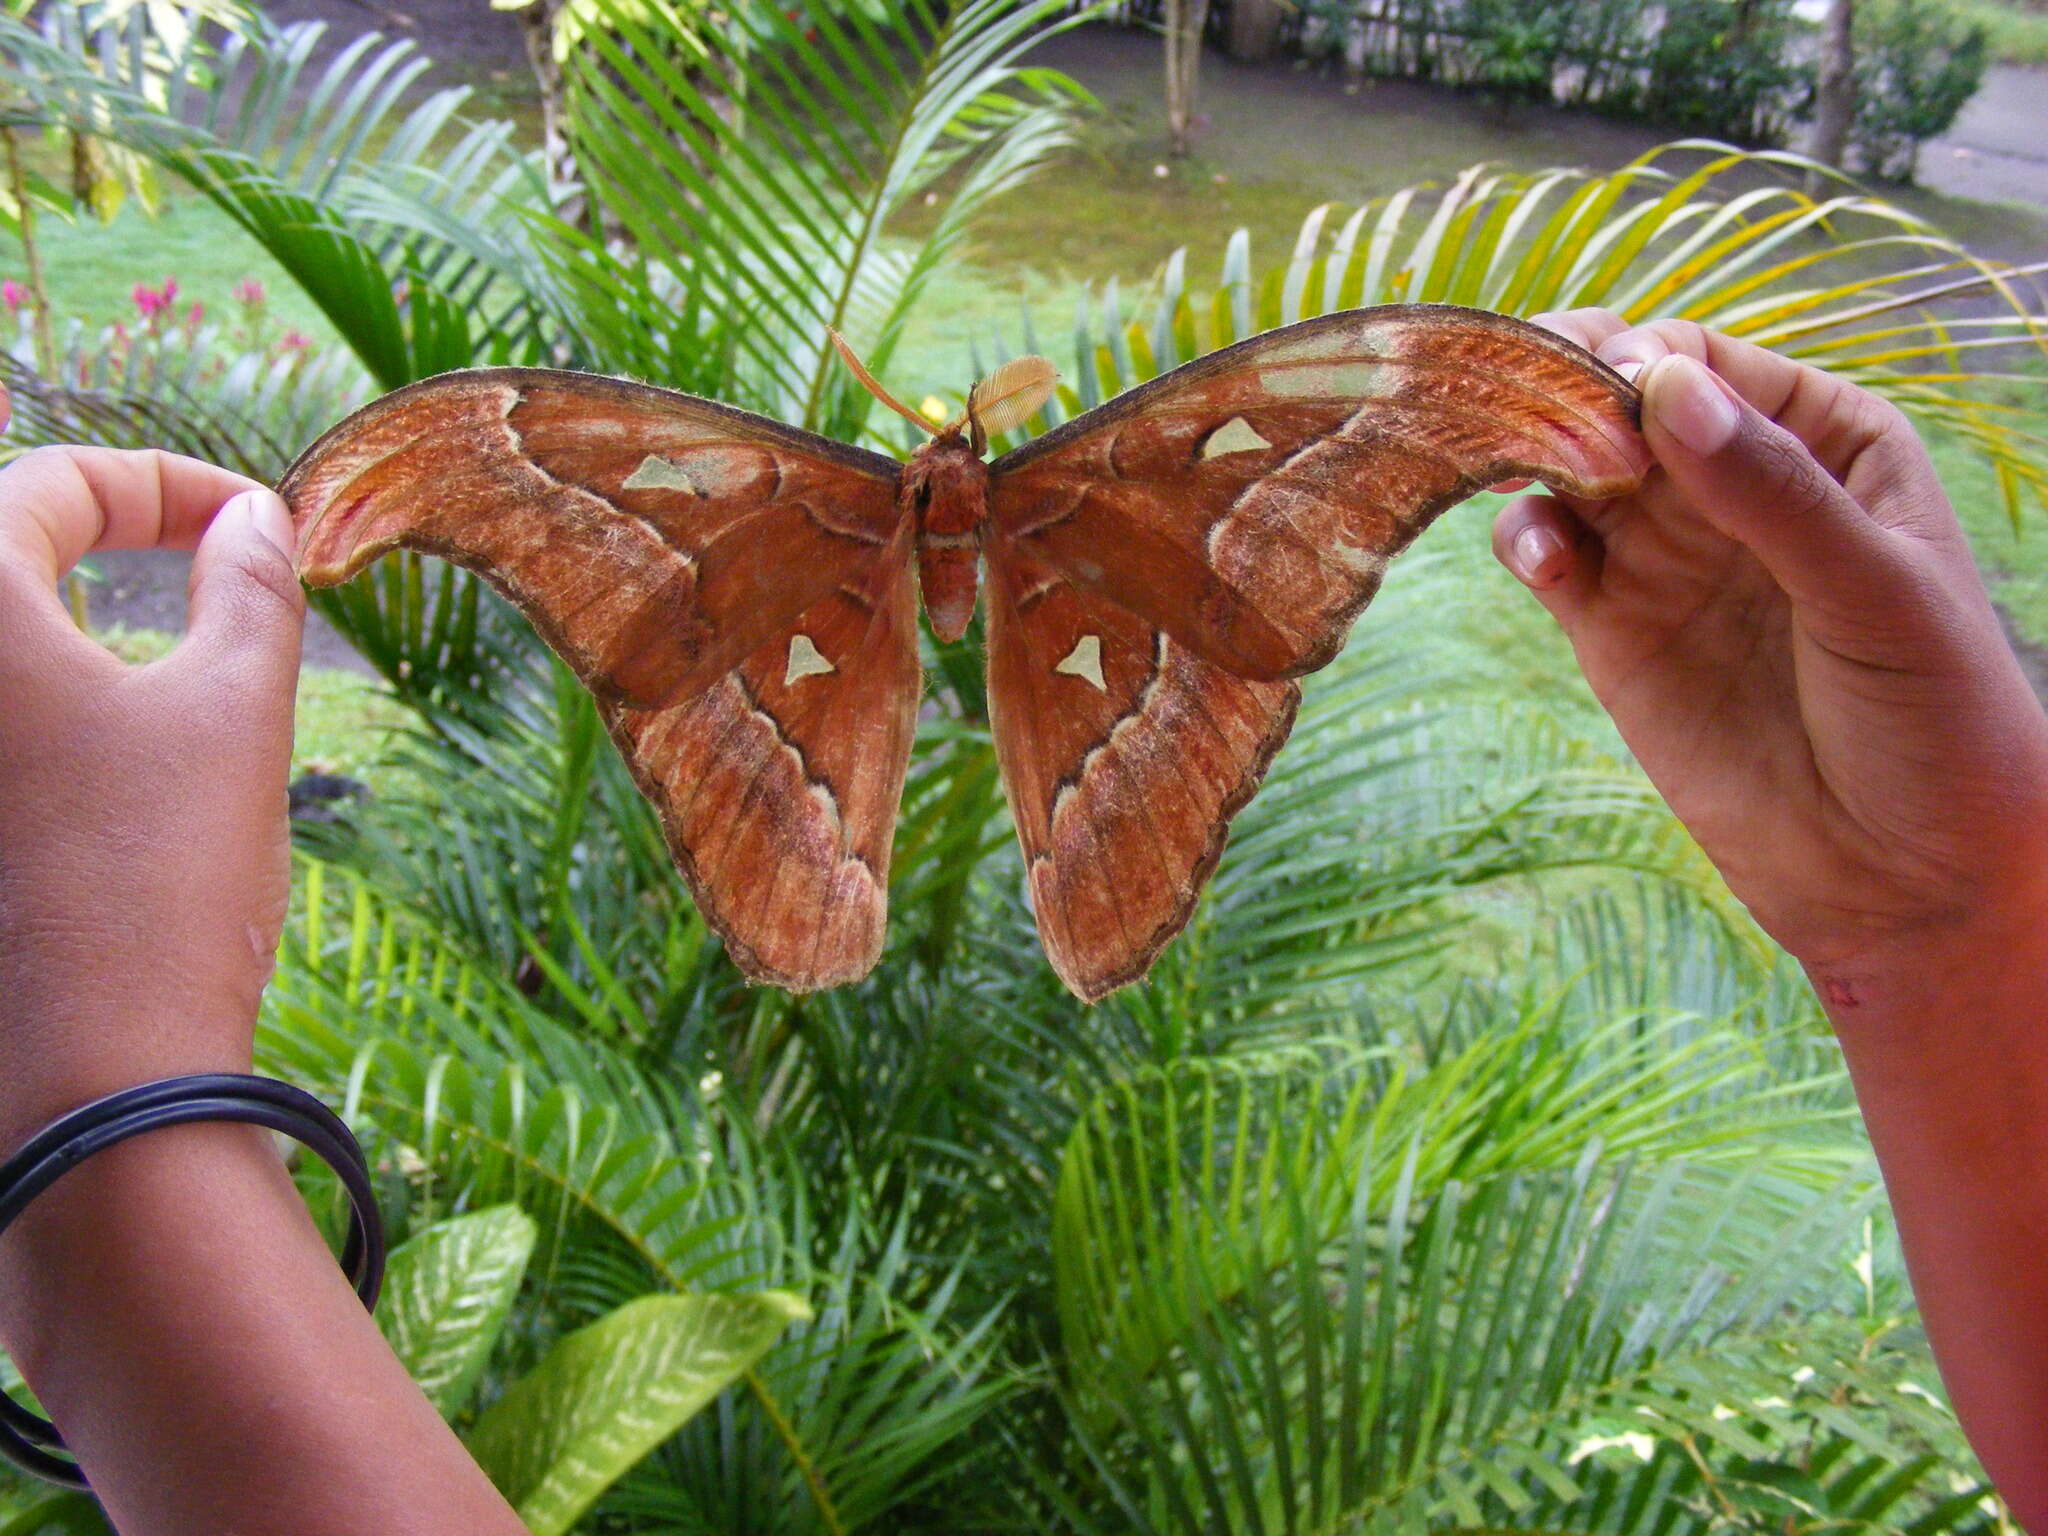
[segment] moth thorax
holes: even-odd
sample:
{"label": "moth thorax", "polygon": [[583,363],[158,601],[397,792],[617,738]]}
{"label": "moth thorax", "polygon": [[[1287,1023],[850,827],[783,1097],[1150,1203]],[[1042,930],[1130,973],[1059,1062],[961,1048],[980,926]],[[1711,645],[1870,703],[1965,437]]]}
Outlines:
{"label": "moth thorax", "polygon": [[925,609],[935,635],[945,642],[959,639],[972,619],[978,588],[979,528],[987,512],[988,468],[958,431],[940,435],[918,449],[904,468],[900,492],[905,512],[916,517],[919,577]]}

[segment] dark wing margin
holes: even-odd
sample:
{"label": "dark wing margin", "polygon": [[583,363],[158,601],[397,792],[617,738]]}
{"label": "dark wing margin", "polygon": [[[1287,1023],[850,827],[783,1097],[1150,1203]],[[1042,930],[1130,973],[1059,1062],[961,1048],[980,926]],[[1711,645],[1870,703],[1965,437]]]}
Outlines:
{"label": "dark wing margin", "polygon": [[625,380],[558,370],[502,368],[446,374],[385,395],[326,433],[289,468],[279,486],[300,528],[300,575],[315,586],[343,581],[391,547],[417,549],[475,570],[511,600],[599,697],[655,708],[699,693],[822,595],[863,574],[895,532],[897,462],[710,401]]}

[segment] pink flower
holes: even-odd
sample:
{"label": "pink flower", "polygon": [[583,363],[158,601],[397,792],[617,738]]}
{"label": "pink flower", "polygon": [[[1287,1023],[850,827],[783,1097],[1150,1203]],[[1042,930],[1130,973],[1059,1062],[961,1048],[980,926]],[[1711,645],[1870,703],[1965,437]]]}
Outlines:
{"label": "pink flower", "polygon": [[189,327],[196,329],[202,322],[204,311],[203,303],[195,300],[189,307],[185,319],[185,324]]}
{"label": "pink flower", "polygon": [[248,278],[237,284],[232,292],[236,303],[251,307],[261,306],[265,301],[266,295],[263,284],[258,279]]}
{"label": "pink flower", "polygon": [[278,343],[281,348],[292,351],[302,351],[311,348],[311,339],[295,329],[288,329]]}
{"label": "pink flower", "polygon": [[0,301],[10,314],[18,312],[28,301],[28,292],[25,286],[11,278],[0,282]]}
{"label": "pink flower", "polygon": [[174,277],[167,277],[161,289],[152,289],[145,284],[138,283],[132,291],[132,298],[140,314],[146,319],[153,321],[160,315],[165,315],[171,310],[179,288]]}

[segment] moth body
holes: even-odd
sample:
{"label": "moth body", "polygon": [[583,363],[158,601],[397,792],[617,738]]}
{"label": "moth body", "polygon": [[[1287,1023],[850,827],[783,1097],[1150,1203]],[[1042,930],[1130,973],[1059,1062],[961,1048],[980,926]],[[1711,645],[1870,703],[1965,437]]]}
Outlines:
{"label": "moth body", "polygon": [[960,430],[941,433],[920,447],[905,464],[899,484],[899,506],[904,516],[914,518],[919,580],[923,604],[935,636],[946,643],[960,639],[971,621],[978,595],[981,527],[988,510],[989,467]]}

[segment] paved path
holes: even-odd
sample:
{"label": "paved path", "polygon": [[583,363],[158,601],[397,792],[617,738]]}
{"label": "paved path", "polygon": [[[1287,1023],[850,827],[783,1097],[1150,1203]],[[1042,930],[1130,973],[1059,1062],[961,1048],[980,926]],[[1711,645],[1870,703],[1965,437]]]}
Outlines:
{"label": "paved path", "polygon": [[[1989,72],[1984,85],[1947,136],[1926,145],[1921,158],[1921,180],[1933,189],[1949,195],[1986,201],[2022,203],[2048,211],[2048,72],[1998,65]],[[2037,254],[2048,258],[2048,248]]]}

